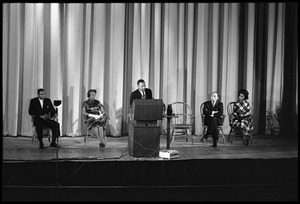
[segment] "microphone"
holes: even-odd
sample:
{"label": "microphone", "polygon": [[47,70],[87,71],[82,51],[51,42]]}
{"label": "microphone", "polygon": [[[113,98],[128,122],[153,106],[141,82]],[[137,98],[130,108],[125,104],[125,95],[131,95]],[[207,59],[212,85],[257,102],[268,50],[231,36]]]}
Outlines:
{"label": "microphone", "polygon": [[167,114],[168,116],[172,116],[173,114],[172,106],[170,103],[167,108]]}
{"label": "microphone", "polygon": [[58,106],[61,105],[61,100],[54,100],[54,106]]}
{"label": "microphone", "polygon": [[54,100],[54,105],[56,108],[55,112],[57,115],[58,111],[58,108],[57,107],[62,104],[60,103],[63,101],[59,100]]}

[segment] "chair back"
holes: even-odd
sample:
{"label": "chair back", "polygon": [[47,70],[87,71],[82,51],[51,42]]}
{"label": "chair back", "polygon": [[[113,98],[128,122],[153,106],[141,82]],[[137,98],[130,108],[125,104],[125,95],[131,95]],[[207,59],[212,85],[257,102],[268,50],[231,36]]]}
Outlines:
{"label": "chair back", "polygon": [[204,122],[205,116],[203,112],[204,104],[206,102],[203,102],[200,106],[200,113],[202,121],[202,125],[204,125]]}
{"label": "chair back", "polygon": [[31,116],[32,127],[35,127],[34,122],[34,116]]}
{"label": "chair back", "polygon": [[192,110],[190,106],[186,103],[184,102],[175,102],[171,104],[174,117],[172,118],[171,122],[171,126],[178,125],[187,125],[191,127],[193,125],[194,121],[194,115],[192,114]]}
{"label": "chair back", "polygon": [[233,122],[234,117],[233,114],[235,102],[230,102],[227,106],[227,112],[229,119],[229,125],[231,128],[231,126]]}
{"label": "chair back", "polygon": [[276,114],[274,114],[274,116],[278,123],[279,127],[281,126],[281,108],[277,108],[276,110]]}

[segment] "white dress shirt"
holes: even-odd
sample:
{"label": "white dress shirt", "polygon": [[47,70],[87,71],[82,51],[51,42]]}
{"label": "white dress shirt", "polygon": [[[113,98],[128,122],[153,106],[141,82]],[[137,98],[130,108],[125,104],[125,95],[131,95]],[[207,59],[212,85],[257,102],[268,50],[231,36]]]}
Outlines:
{"label": "white dress shirt", "polygon": [[42,110],[43,108],[43,100],[39,98],[40,103],[41,105]]}
{"label": "white dress shirt", "polygon": [[146,97],[145,90],[144,92],[142,91],[140,91],[140,92],[142,96],[143,99],[143,94],[145,99]]}

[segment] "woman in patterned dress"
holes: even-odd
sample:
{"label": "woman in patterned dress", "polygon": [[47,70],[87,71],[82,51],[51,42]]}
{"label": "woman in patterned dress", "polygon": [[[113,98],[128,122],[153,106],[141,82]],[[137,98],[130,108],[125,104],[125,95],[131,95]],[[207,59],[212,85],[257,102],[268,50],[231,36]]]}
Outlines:
{"label": "woman in patterned dress", "polygon": [[251,115],[251,109],[250,104],[247,100],[249,94],[247,90],[243,89],[241,89],[238,94],[238,100],[235,104],[233,108],[233,113],[234,119],[233,117],[232,127],[234,128],[234,132],[237,132],[243,136],[243,141],[245,145],[249,145],[249,140],[250,134],[253,129],[253,125]]}
{"label": "woman in patterned dress", "polygon": [[[85,117],[85,121],[84,122],[87,129],[88,130],[93,130],[94,134],[97,135],[100,140],[99,146],[101,147],[105,147],[106,143],[106,137],[104,137],[104,133],[108,116],[107,116],[103,105],[97,100],[95,98],[97,91],[94,89],[90,89],[87,94],[88,100],[84,101],[82,107],[82,113]],[[100,128],[95,128],[95,127],[99,127]]]}

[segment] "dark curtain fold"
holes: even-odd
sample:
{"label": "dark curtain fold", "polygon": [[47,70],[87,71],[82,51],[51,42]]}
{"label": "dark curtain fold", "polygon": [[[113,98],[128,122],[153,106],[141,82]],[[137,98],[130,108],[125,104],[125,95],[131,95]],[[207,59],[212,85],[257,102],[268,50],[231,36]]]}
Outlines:
{"label": "dark curtain fold", "polygon": [[286,3],[285,10],[285,29],[284,33],[285,35],[284,42],[284,75],[283,92],[282,105],[280,114],[281,128],[281,135],[294,135],[298,134],[298,112],[296,112],[298,104],[296,103],[297,99],[297,88],[298,82],[297,78],[298,60],[298,3]]}
{"label": "dark curtain fold", "polygon": [[[130,94],[136,87],[136,81],[141,78],[145,78],[147,86],[153,90],[154,97],[162,99],[166,105],[176,101],[183,101],[189,104],[195,116],[193,134],[202,134],[201,118],[199,109],[202,102],[209,100],[211,91],[218,91],[226,109],[227,104],[237,100],[238,90],[244,88],[249,90],[249,99],[254,117],[254,134],[264,134],[266,129],[266,115],[267,111],[275,113],[274,106],[281,106],[281,134],[293,134],[298,132],[298,76],[298,3],[234,3],[147,3],[69,4],[41,4],[21,3],[3,4],[3,44],[2,48],[3,96],[3,135],[32,135],[32,127],[28,111],[29,100],[36,96],[36,90],[42,86],[47,90],[48,97],[55,99],[62,99],[62,104],[59,110],[59,118],[63,135],[78,136],[85,133],[81,119],[81,106],[86,97],[87,89],[94,88],[98,90],[97,96],[104,105],[110,116],[108,127],[108,135],[119,136],[128,134],[128,109]],[[224,132],[230,132],[228,117],[224,121]]]}
{"label": "dark curtain fold", "polygon": [[265,98],[266,92],[266,80],[267,50],[267,44],[266,46],[267,38],[267,20],[268,8],[266,3],[260,3],[256,5],[256,11],[255,15],[256,17],[255,26],[256,30],[255,35],[256,40],[255,41],[255,70],[255,92],[256,98],[255,103],[254,122],[257,127],[258,134],[264,134],[266,125],[266,96]]}
{"label": "dark curtain fold", "polygon": [[128,109],[131,91],[131,87],[132,75],[131,76],[132,70],[132,58],[128,56],[132,56],[133,44],[133,35],[131,34],[133,31],[133,6],[135,6],[131,3],[127,3],[125,9],[125,42],[124,63],[124,79],[123,84],[124,88],[123,93],[123,99],[124,103],[122,123],[122,132],[124,133],[128,133],[128,120],[129,122],[128,115]]}

